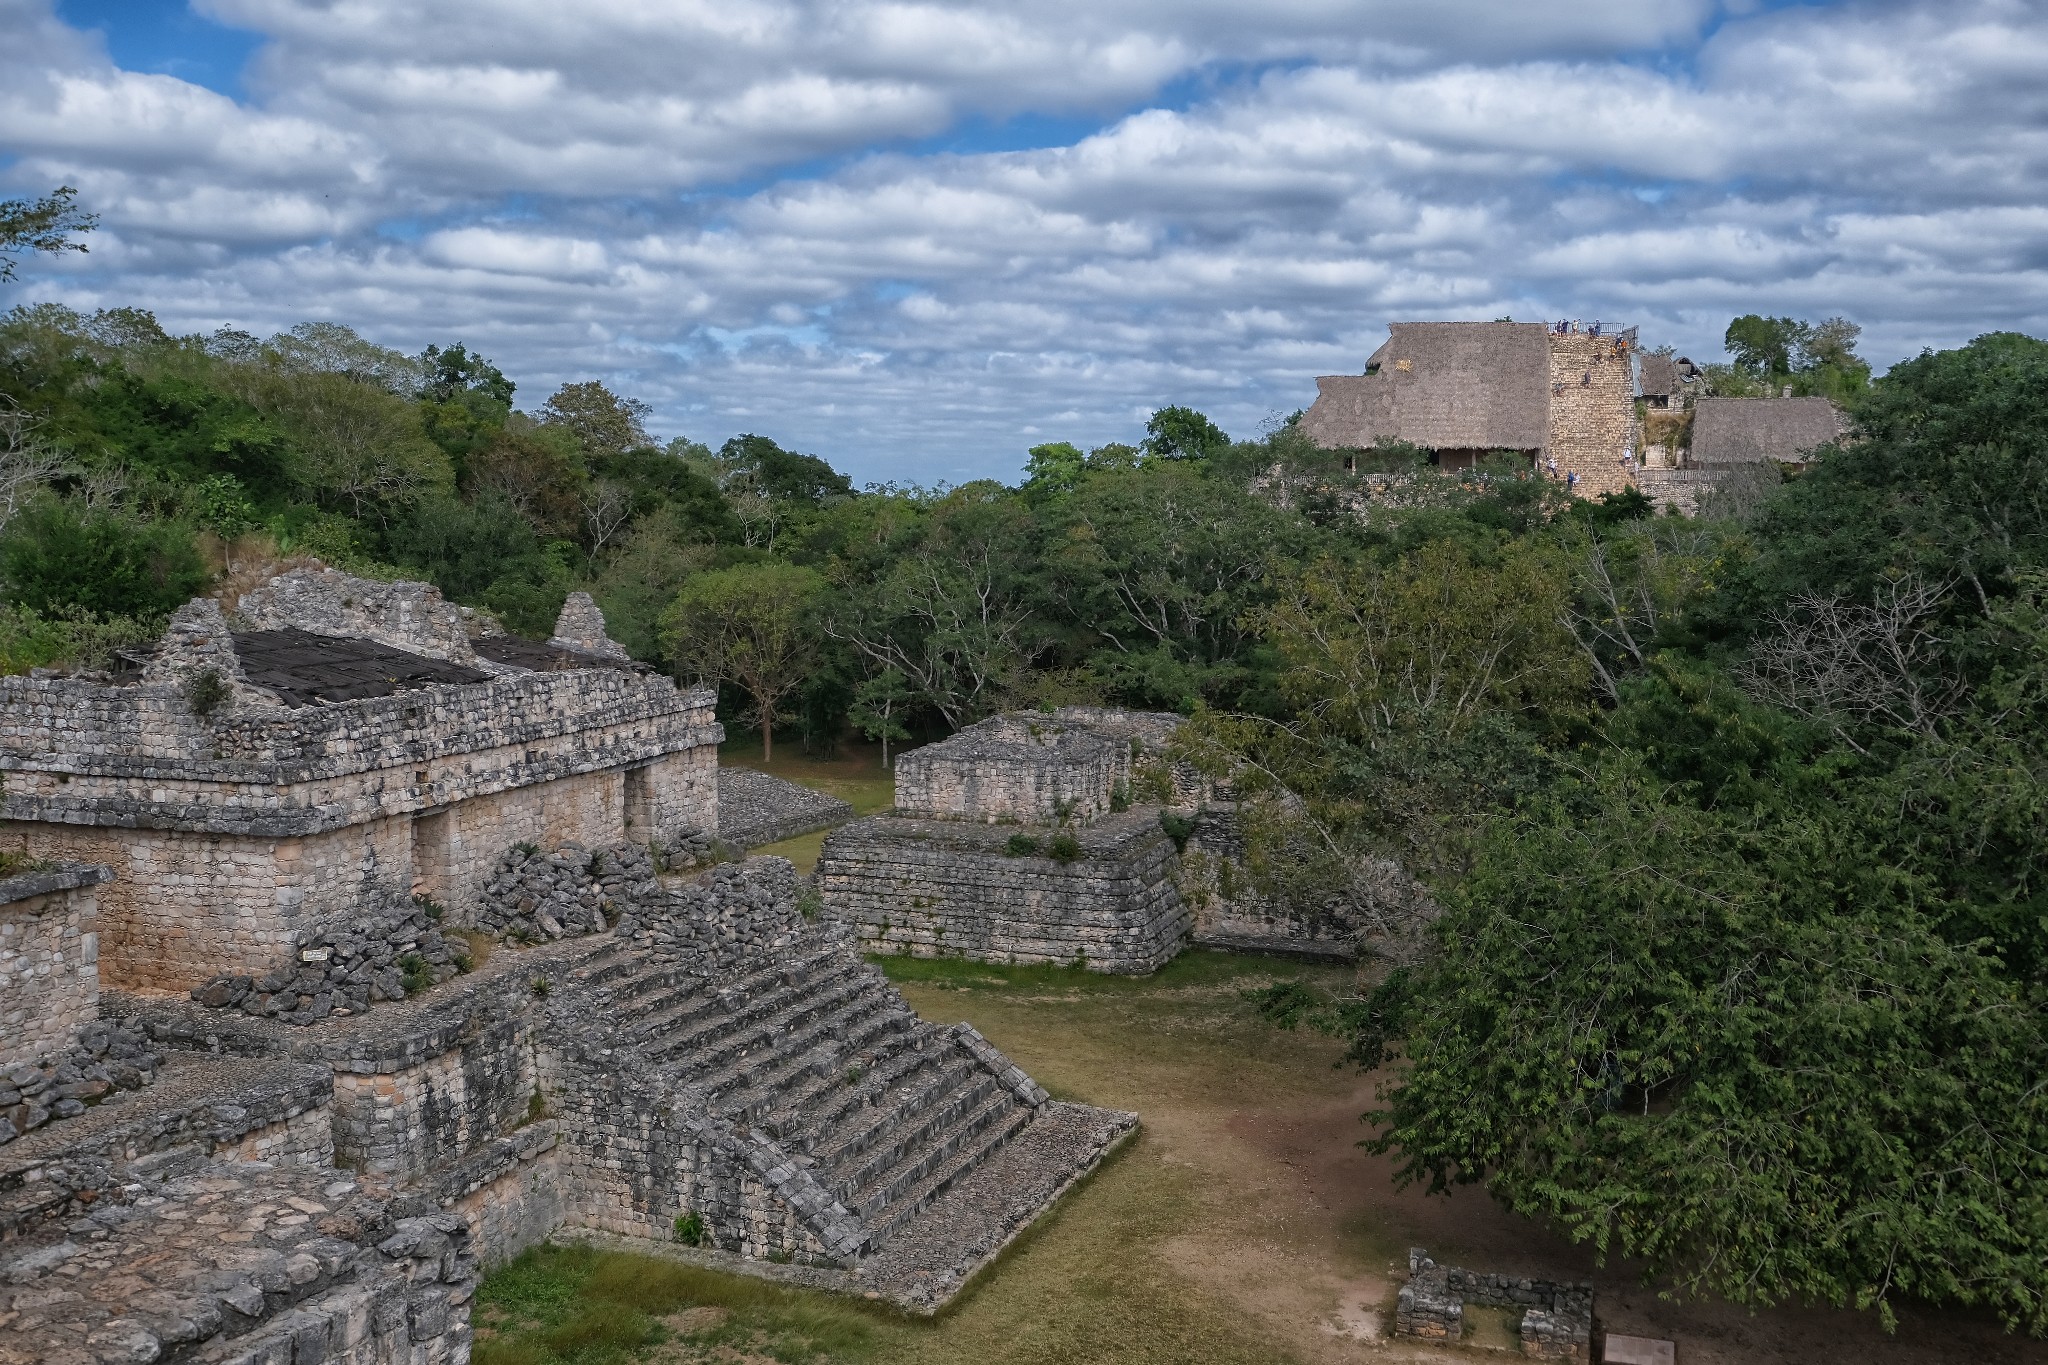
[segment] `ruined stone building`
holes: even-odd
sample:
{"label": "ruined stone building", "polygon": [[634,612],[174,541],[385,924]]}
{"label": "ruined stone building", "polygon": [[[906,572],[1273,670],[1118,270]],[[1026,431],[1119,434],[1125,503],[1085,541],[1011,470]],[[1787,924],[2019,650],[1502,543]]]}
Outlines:
{"label": "ruined stone building", "polygon": [[1703,398],[1695,405],[1689,447],[1684,458],[1686,466],[1713,469],[1773,462],[1792,465],[1804,465],[1817,448],[1837,442],[1844,434],[1843,414],[1829,399],[1819,397],[1788,397],[1780,398]]}
{"label": "ruined stone building", "polygon": [[231,620],[212,602],[191,603],[135,675],[0,678],[5,846],[38,861],[0,887],[0,1362],[350,1361],[352,1365],[455,1365],[468,1357],[470,1297],[479,1268],[552,1235],[597,1240],[934,1310],[1136,1126],[1135,1116],[1055,1101],[970,1027],[920,1020],[778,858],[708,864],[720,820],[711,698],[632,667],[586,599],[573,598],[547,644],[498,637],[426,588],[306,570],[242,597]]}
{"label": "ruined stone building", "polygon": [[1632,482],[1636,387],[1633,340],[1627,335],[1556,329],[1541,323],[1408,322],[1391,324],[1389,340],[1369,357],[1363,375],[1319,377],[1317,399],[1301,420],[1302,431],[1323,448],[1367,448],[1384,441],[1401,441],[1427,448],[1445,469],[1468,468],[1489,453],[1502,451],[1526,455],[1533,469],[1562,478],[1576,474],[1575,490],[1589,496],[1626,487]]}
{"label": "ruined stone building", "polygon": [[1160,968],[1190,943],[1347,960],[1355,951],[1341,920],[1304,923],[1231,886],[1227,870],[1243,852],[1237,802],[1228,789],[1166,755],[1180,716],[1084,707],[1000,715],[898,758],[895,810],[841,826],[827,837],[816,875],[826,911],[847,923],[871,952],[1017,963],[1076,965],[1105,973],[1145,974]]}
{"label": "ruined stone building", "polygon": [[1632,330],[1617,335],[1532,323],[1414,323],[1392,323],[1389,340],[1371,356],[1362,375],[1317,378],[1318,398],[1301,420],[1302,431],[1323,448],[1353,450],[1392,440],[1422,446],[1445,469],[1469,468],[1488,453],[1507,452],[1527,456],[1534,471],[1568,480],[1581,497],[1638,488],[1655,503],[1692,513],[1703,495],[1739,466],[1798,462],[1842,434],[1840,410],[1821,398],[1740,399],[1705,397],[1704,375],[1689,359],[1636,349]]}
{"label": "ruined stone building", "polygon": [[330,571],[299,570],[242,599],[235,628],[209,598],[179,610],[164,644],[135,678],[0,677],[0,760],[6,779],[0,846],[113,868],[101,905],[104,979],[121,988],[185,986],[223,970],[263,971],[304,932],[348,913],[376,891],[418,892],[446,906],[466,905],[497,858],[513,843],[616,845],[684,824],[716,828],[714,695],[633,668],[587,619],[596,611],[579,593],[557,629],[585,634],[540,645],[498,637],[471,638],[461,613],[422,585],[375,584]]}

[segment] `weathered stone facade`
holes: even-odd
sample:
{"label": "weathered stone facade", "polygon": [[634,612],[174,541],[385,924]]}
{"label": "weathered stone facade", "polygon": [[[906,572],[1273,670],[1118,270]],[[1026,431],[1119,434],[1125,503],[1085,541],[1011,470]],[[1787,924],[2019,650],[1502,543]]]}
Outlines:
{"label": "weathered stone facade", "polygon": [[1072,858],[1054,857],[1050,846],[1061,830],[886,816],[845,825],[828,837],[818,870],[820,894],[831,911],[853,925],[870,951],[929,957],[962,957],[995,962],[1078,965],[1105,972],[1143,974],[1156,970],[1178,953],[1194,922],[1174,883],[1175,848],[1159,821],[1159,807],[1147,806],[1104,816],[1088,827],[1067,832],[1075,845]]}
{"label": "weathered stone facade", "polygon": [[1103,972],[1147,974],[1170,960],[1188,940],[1220,947],[1346,960],[1355,955],[1354,926],[1337,917],[1303,920],[1260,899],[1244,877],[1241,815],[1235,793],[1167,752],[1182,718],[1168,714],[1069,707],[1001,716],[899,757],[895,813],[843,825],[827,838],[816,873],[821,897],[830,912],[852,925],[870,951],[1015,963],[1079,964]]}
{"label": "weathered stone facade", "polygon": [[[154,1091],[114,1097],[0,1149],[0,1312],[0,1356],[16,1341],[33,1342],[30,1359],[262,1360],[279,1347],[394,1365],[464,1359],[476,1262],[498,1262],[551,1235],[673,1246],[686,1232],[699,1258],[733,1268],[793,1260],[820,1287],[879,1294],[920,1312],[936,1308],[1133,1129],[1134,1116],[1057,1103],[970,1028],[919,1021],[840,927],[803,919],[794,870],[780,859],[755,859],[641,896],[614,930],[525,949],[502,943],[488,963],[413,997],[301,1025],[159,996],[108,995],[103,1009],[171,1054]],[[371,1321],[338,1305],[396,1304]]]}
{"label": "weathered stone facade", "polygon": [[[266,629],[241,632],[208,602],[185,609],[141,678],[0,679],[0,764],[9,776],[1,837],[35,855],[94,849],[113,870],[67,866],[0,886],[0,1361],[350,1361],[358,1365],[461,1365],[476,1268],[551,1236],[607,1237],[692,1251],[734,1269],[801,1263],[811,1282],[931,1311],[1135,1127],[1135,1116],[1055,1102],[974,1031],[920,1021],[839,923],[808,921],[794,868],[779,858],[709,866],[719,814],[712,701],[609,658],[594,606],[572,601],[550,645],[465,634],[476,625],[429,590],[303,572],[242,598]],[[379,633],[327,638],[312,625]]]}
{"label": "weathered stone facade", "polygon": [[[84,678],[0,678],[0,770],[8,779],[0,812],[0,844],[37,856],[106,863],[117,875],[100,896],[105,977],[112,986],[181,989],[221,973],[256,973],[369,898],[420,893],[446,906],[458,925],[511,844],[646,842],[677,826],[716,830],[716,726],[709,689],[686,690],[591,655],[588,666],[539,672],[497,663],[465,685],[434,685],[313,706],[286,706],[243,677],[217,612],[186,611],[142,680],[121,684]],[[321,626],[372,624],[384,636],[461,657],[463,617],[423,586],[378,584],[302,570],[242,599],[269,622],[294,609],[309,641]],[[194,710],[191,681],[211,672],[227,693],[211,710]]]}
{"label": "weathered stone facade", "polygon": [[0,878],[0,1070],[73,1047],[81,1029],[98,1017],[98,916],[95,889],[112,876],[104,866],[72,864]]}
{"label": "weathered stone facade", "polygon": [[961,730],[943,742],[905,752],[896,761],[895,810],[907,816],[988,823],[1085,826],[1110,812],[1117,788],[1128,790],[1132,766],[1131,746],[1057,713],[1015,713],[997,716]]}
{"label": "weathered stone facade", "polygon": [[1547,442],[1542,456],[1546,473],[1554,466],[1557,477],[1576,474],[1575,493],[1589,498],[1633,486],[1637,475],[1633,455],[1638,444],[1631,345],[1618,336],[1552,332],[1549,337],[1549,377],[1551,392]]}
{"label": "weathered stone facade", "polygon": [[763,772],[737,767],[721,767],[718,774],[719,841],[736,850],[747,850],[835,826],[853,818],[853,808],[844,801]]}

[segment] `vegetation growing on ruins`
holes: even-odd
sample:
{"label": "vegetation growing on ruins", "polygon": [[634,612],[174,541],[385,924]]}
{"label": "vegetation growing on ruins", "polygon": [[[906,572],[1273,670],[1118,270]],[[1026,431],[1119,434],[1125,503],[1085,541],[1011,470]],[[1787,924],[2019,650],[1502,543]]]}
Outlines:
{"label": "vegetation growing on ruins", "polygon": [[2048,1210],[2029,1194],[2048,1173],[2047,905],[2040,842],[2048,704],[2048,344],[2009,334],[1907,362],[1867,386],[1843,327],[1738,318],[1722,387],[1821,392],[1852,401],[1857,434],[1799,476],[1689,518],[1655,517],[1639,494],[1581,503],[1503,460],[1444,477],[1412,450],[1379,450],[1354,481],[1289,427],[1234,443],[1196,411],[1162,408],[1140,446],[1039,445],[1020,486],[855,489],[824,461],[746,433],[717,446],[649,437],[644,408],[596,383],[571,384],[524,413],[506,376],[459,344],[404,357],[326,323],[275,336],[168,337],[147,313],[32,306],[0,318],[0,668],[108,663],[206,585],[307,554],[368,574],[421,576],[526,634],[545,634],[568,590],[587,588],[637,656],[720,682],[725,717],[826,751],[850,726],[891,743],[934,737],[1005,708],[1095,701],[1194,713],[1193,749],[1253,796],[1293,793],[1248,824],[1259,889],[1311,915],[1336,896],[1372,906],[1391,968],[1370,994],[1346,1000],[1291,986],[1268,998],[1273,1013],[1343,1030],[1363,1064],[1396,1057],[1373,1139],[1427,1185],[1481,1182],[1503,1201],[1683,1285],[1759,1302],[1804,1299],[1882,1307],[1903,1296],[1987,1305],[2035,1331],[2048,1330]]}

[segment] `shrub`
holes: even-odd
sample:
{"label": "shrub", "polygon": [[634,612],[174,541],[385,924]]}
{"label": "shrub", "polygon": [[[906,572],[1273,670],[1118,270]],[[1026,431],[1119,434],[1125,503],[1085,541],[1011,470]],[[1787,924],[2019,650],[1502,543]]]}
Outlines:
{"label": "shrub", "polygon": [[426,959],[417,953],[408,953],[398,959],[404,991],[408,997],[430,988],[434,984],[432,970]]}
{"label": "shrub", "polygon": [[1062,832],[1053,837],[1048,843],[1046,852],[1053,860],[1062,864],[1070,864],[1081,856],[1081,848],[1077,839],[1072,833]]}
{"label": "shrub", "polygon": [[1114,786],[1110,795],[1110,808],[1113,813],[1120,813],[1128,810],[1131,804],[1131,796],[1128,784],[1120,782]]}
{"label": "shrub", "polygon": [[44,613],[76,610],[108,616],[165,614],[205,590],[209,577],[190,528],[175,522],[148,522],[102,510],[88,510],[67,502],[44,498],[13,518],[0,542],[0,572],[11,600]]}
{"label": "shrub", "polygon": [[1026,857],[1037,856],[1041,850],[1037,839],[1027,834],[1017,833],[1009,836],[1004,847],[1005,856],[1018,857]]}
{"label": "shrub", "polygon": [[1184,853],[1188,841],[1195,831],[1195,823],[1192,818],[1162,811],[1160,822],[1162,829],[1174,843],[1177,851]]}
{"label": "shrub", "polygon": [[186,679],[183,690],[185,700],[193,714],[202,718],[208,717],[228,700],[230,692],[227,682],[219,670],[209,668],[195,673]]}
{"label": "shrub", "polygon": [[694,1247],[703,1246],[707,1239],[707,1231],[700,1213],[694,1212],[677,1217],[674,1223],[674,1239],[679,1243]]}

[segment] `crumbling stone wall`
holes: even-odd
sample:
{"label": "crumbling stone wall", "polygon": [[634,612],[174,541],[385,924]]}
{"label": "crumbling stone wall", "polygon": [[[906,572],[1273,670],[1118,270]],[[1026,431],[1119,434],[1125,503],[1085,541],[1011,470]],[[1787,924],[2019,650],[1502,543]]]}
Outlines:
{"label": "crumbling stone wall", "polygon": [[1132,758],[1130,745],[1056,713],[1012,713],[969,726],[943,741],[904,753],[896,761],[895,807],[900,813],[928,818],[986,822],[1086,825],[1111,811],[1117,788],[1128,790]]}
{"label": "crumbling stone wall", "polygon": [[363,580],[325,567],[294,569],[241,596],[235,606],[236,615],[251,629],[297,628],[328,636],[366,638],[406,651],[473,667],[481,664],[471,637],[497,631],[494,622],[471,609],[446,602],[438,588],[421,582]]}
{"label": "crumbling stone wall", "polygon": [[[1159,822],[1158,808],[1146,807],[1106,816],[1089,828],[1069,832],[1077,855],[1065,862],[1049,856],[1057,832],[883,815],[841,827],[828,836],[818,869],[819,892],[830,911],[854,928],[869,951],[930,957],[957,956],[996,962],[1077,964],[1103,972],[1144,974],[1156,970],[1177,953],[1193,921],[1173,882],[1174,846]],[[1012,838],[1033,840],[1038,851],[1024,855],[1010,852]]]}
{"label": "crumbling stone wall", "polygon": [[350,1365],[460,1365],[470,1355],[469,1303],[478,1271],[463,1218],[438,1212],[402,1217],[403,1204],[374,1199],[337,1174],[206,1159],[189,1147],[180,1161],[134,1164],[63,1240],[41,1239],[8,1247],[0,1259],[0,1356],[44,1365],[102,1365],[109,1361],[200,1361],[217,1365],[346,1362]]}
{"label": "crumbling stone wall", "polygon": [[107,867],[85,864],[67,864],[53,869],[0,878],[0,1068],[35,1062],[46,1055],[72,1048],[81,1029],[98,1017],[98,916],[95,890],[112,876]]}
{"label": "crumbling stone wall", "polygon": [[1410,1248],[1410,1279],[1397,1295],[1396,1335],[1455,1342],[1463,1335],[1463,1311],[1466,1304],[1522,1310],[1518,1331],[1523,1356],[1530,1358],[1585,1362],[1590,1360],[1594,1324],[1592,1287],[1582,1282],[1566,1283],[1472,1271],[1437,1265],[1422,1248]]}
{"label": "crumbling stone wall", "polygon": [[762,772],[741,768],[721,768],[718,773],[719,840],[736,850],[750,849],[835,826],[852,818],[854,810],[847,802]]}

